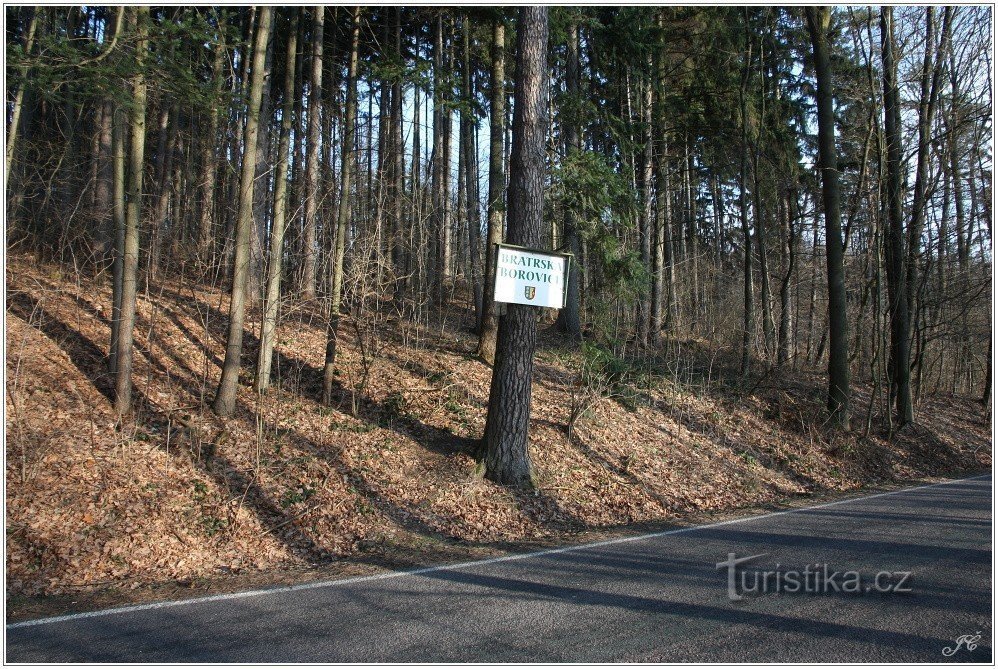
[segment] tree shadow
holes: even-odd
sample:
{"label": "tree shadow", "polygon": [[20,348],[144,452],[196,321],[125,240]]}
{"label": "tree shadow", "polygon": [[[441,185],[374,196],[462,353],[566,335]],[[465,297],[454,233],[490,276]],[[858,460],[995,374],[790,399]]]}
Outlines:
{"label": "tree shadow", "polygon": [[[578,429],[573,429],[568,440],[575,449],[594,464],[612,473],[625,480],[628,484],[636,486],[642,490],[645,495],[655,500],[664,511],[669,511],[672,506],[665,498],[649,487],[647,483],[632,472],[624,462],[616,463],[598,453],[587,444],[579,434]],[[566,432],[565,426],[546,419],[536,419],[539,423],[547,425],[561,432]]]}
{"label": "tree shadow", "polygon": [[[213,454],[202,459],[191,453],[191,461],[212,478],[218,487],[242,499],[264,527],[282,526],[282,531],[273,535],[293,553],[304,556],[314,562],[328,559],[329,554],[293,522],[293,517],[270,498],[260,487],[255,478],[248,476],[215,450]],[[73,364],[112,405],[115,398],[114,377],[106,371],[106,355],[89,338],[59,320],[27,293],[16,291],[8,294],[7,304],[9,311],[28,322],[34,312],[39,329],[67,354]],[[138,386],[132,388],[137,400],[135,410],[143,415],[147,427],[157,428],[165,434],[174,424],[167,412],[149,399]],[[182,449],[166,449],[164,444],[158,444],[159,448],[173,457],[182,457]],[[149,360],[162,374],[168,373],[159,361]]]}

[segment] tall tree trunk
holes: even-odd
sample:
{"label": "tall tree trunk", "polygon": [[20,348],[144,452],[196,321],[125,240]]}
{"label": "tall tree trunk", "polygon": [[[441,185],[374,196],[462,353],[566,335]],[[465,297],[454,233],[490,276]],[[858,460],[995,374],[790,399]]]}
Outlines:
{"label": "tall tree trunk", "polygon": [[[644,127],[643,148],[643,159],[641,173],[641,191],[642,207],[640,225],[640,249],[642,265],[650,269],[652,265],[652,239],[654,235],[654,206],[653,169],[654,153],[653,149],[654,137],[652,126],[653,88],[650,74],[648,79],[643,82],[644,89],[641,104],[642,123]],[[638,301],[637,316],[638,320],[637,329],[639,342],[644,347],[649,346],[649,332],[651,324],[651,311],[650,296],[643,292]],[[651,56],[649,56],[649,73],[652,69]],[[654,331],[655,341],[659,332]]]}
{"label": "tall tree trunk", "polygon": [[[754,290],[752,276],[751,232],[749,223],[747,181],[749,144],[748,143],[748,107],[747,90],[751,69],[752,42],[749,38],[746,47],[744,70],[740,90],[741,116],[741,152],[739,205],[744,247],[743,280],[743,327],[741,347],[741,374],[743,378],[749,377],[752,343],[754,335]],[[745,31],[748,37],[748,26]]]}
{"label": "tall tree trunk", "polygon": [[905,248],[902,179],[901,115],[894,41],[893,7],[883,6],[880,11],[883,68],[884,74],[884,134],[887,151],[887,208],[889,221],[885,259],[888,288],[888,299],[891,318],[891,342],[889,360],[889,369],[891,377],[891,394],[895,402],[898,423],[901,427],[914,420],[910,386],[909,347],[909,315],[905,269]]}
{"label": "tall tree trunk", "polygon": [[493,27],[491,82],[490,146],[487,239],[485,253],[485,308],[477,355],[489,364],[494,361],[498,326],[497,306],[494,300],[495,258],[497,244],[502,243],[505,214],[504,194],[505,184],[504,143],[506,108],[505,65],[505,31],[503,22],[499,17]]}
{"label": "tall tree trunk", "polygon": [[783,209],[783,219],[784,241],[782,245],[784,258],[783,267],[783,274],[780,286],[780,303],[781,309],[778,342],[777,364],[783,367],[790,359],[791,355],[794,325],[791,304],[791,284],[796,268],[797,246],[797,228],[795,224],[797,219],[797,194],[795,190],[789,188],[785,197],[785,205]]}
{"label": "tall tree trunk", "polygon": [[269,260],[267,270],[264,310],[254,390],[264,392],[270,385],[270,375],[279,311],[283,250],[287,212],[290,143],[295,97],[295,69],[299,16],[302,10],[298,8],[294,11],[288,30],[284,88],[277,162],[274,179],[273,223],[270,235]]}
{"label": "tall tree trunk", "polygon": [[307,132],[307,150],[305,176],[304,231],[301,288],[303,300],[315,300],[316,291],[318,252],[316,245],[317,237],[317,218],[319,194],[319,181],[320,129],[320,117],[322,106],[322,72],[323,50],[324,6],[313,6],[311,73],[309,84],[309,104],[307,110],[308,121]]}
{"label": "tall tree trunk", "polygon": [[[5,154],[5,180],[10,175],[19,129],[20,120],[24,103],[24,97],[28,82],[24,81],[15,91],[10,123],[7,133],[7,142]],[[36,7],[32,12],[32,16],[26,33],[23,47],[25,56],[30,55],[33,47],[38,21],[38,15],[42,9]],[[29,68],[25,65],[19,68],[21,77],[26,80]],[[124,12],[124,8],[119,8],[118,12]]]}
{"label": "tall tree trunk", "polygon": [[[564,245],[568,253],[573,255],[570,265],[566,291],[565,307],[560,311],[556,324],[557,330],[565,334],[575,343],[582,339],[580,307],[580,273],[581,247],[578,227],[572,207],[565,207],[563,223],[563,233]],[[573,20],[568,26],[568,36],[566,66],[566,95],[577,108],[580,85],[579,42],[578,24]],[[563,126],[566,157],[578,153],[581,149],[579,122],[577,118],[567,118]]]}
{"label": "tall tree trunk", "polygon": [[926,31],[924,55],[920,80],[920,94],[918,110],[918,143],[916,155],[916,169],[914,189],[912,196],[911,219],[908,229],[906,276],[906,297],[909,314],[915,312],[915,287],[918,280],[918,260],[921,255],[921,240],[929,198],[928,175],[933,126],[943,59],[950,29],[951,8],[947,8],[945,13],[941,48],[937,49],[939,55],[933,61],[933,56],[937,51],[935,40],[935,8],[929,5],[926,10]]}
{"label": "tall tree trunk", "polygon": [[214,52],[211,72],[213,79],[211,106],[208,113],[208,129],[206,135],[202,140],[201,157],[202,174],[200,188],[201,192],[198,251],[199,261],[203,269],[209,267],[212,261],[215,231],[215,193],[217,180],[218,162],[216,147],[218,140],[219,112],[215,106],[221,103],[222,84],[224,80],[223,69],[225,54],[224,30],[226,23],[226,14],[220,9],[217,14],[219,30]]}
{"label": "tall tree trunk", "polygon": [[244,135],[245,143],[242,160],[238,217],[236,223],[232,283],[227,344],[222,372],[213,407],[218,416],[229,417],[234,413],[241,360],[246,294],[249,271],[253,208],[254,181],[256,157],[253,149],[256,145],[265,71],[265,59],[272,18],[272,7],[264,6],[259,9],[259,22],[254,36],[249,94]]}
{"label": "tall tree trunk", "polygon": [[[663,328],[671,330],[673,323],[672,313],[675,303],[675,283],[671,228],[671,219],[668,147],[668,125],[666,99],[666,50],[661,50],[656,57],[654,112],[654,129],[656,161],[654,255],[654,270],[651,314],[653,335],[656,341],[660,339]],[[664,12],[660,10],[657,17],[659,27],[664,28],[666,20]]]}
{"label": "tall tree trunk", "polygon": [[358,52],[361,10],[357,7],[353,9],[351,47],[348,70],[346,106],[344,118],[341,169],[341,188],[337,216],[333,264],[331,303],[328,324],[322,402],[328,407],[332,402],[332,392],[335,374],[335,360],[343,285],[344,269],[344,258],[347,232],[350,221],[350,192],[354,163],[352,157],[354,148],[356,127]]}
{"label": "tall tree trunk", "polygon": [[[394,275],[393,300],[396,309],[400,314],[406,283],[406,266],[405,257],[406,247],[403,243],[403,208],[405,171],[404,160],[405,147],[403,137],[403,100],[404,92],[401,73],[396,73],[393,77],[391,88],[390,119],[390,147],[389,152],[391,156],[390,171],[389,207],[391,219],[391,256]],[[395,7],[392,15],[393,57],[401,60],[401,7]]]}
{"label": "tall tree trunk", "polygon": [[817,80],[817,98],[819,145],[819,163],[821,171],[826,234],[825,238],[828,290],[829,348],[829,375],[828,408],[833,424],[846,431],[849,427],[850,394],[849,386],[848,331],[841,223],[838,166],[835,138],[832,80],[827,36],[830,19],[830,7],[807,8],[808,26],[812,42]]}
{"label": "tall tree trunk", "polygon": [[[511,162],[509,242],[521,246],[534,247],[540,242],[544,205],[545,137],[547,125],[546,106],[549,73],[547,69],[548,7],[521,7],[517,29],[517,52],[512,155]],[[536,344],[537,312],[530,306],[510,304],[500,322],[484,439],[485,476],[496,483],[527,488],[535,487],[534,475],[528,451],[528,431],[530,412],[533,357]]]}
{"label": "tall tree trunk", "polygon": [[145,119],[147,86],[143,70],[147,55],[149,7],[139,7],[134,10],[132,21],[136,32],[135,53],[136,74],[132,78],[132,103],[129,120],[131,138],[128,166],[128,199],[125,217],[125,228],[122,242],[120,320],[118,325],[116,355],[115,408],[119,419],[131,412],[133,339],[136,305],[137,273],[139,249],[139,231],[141,219],[143,170],[145,139]]}
{"label": "tall tree trunk", "polygon": [[445,166],[449,158],[445,152],[444,105],[444,54],[445,44],[443,24],[443,10],[438,12],[433,25],[433,117],[432,125],[433,141],[431,159],[431,218],[429,284],[431,298],[435,303],[441,304],[445,267],[445,245],[444,240],[447,235],[445,211]]}
{"label": "tall tree trunk", "polygon": [[99,109],[94,112],[99,118],[99,125],[95,134],[97,149],[95,153],[96,179],[94,194],[94,223],[97,251],[100,255],[101,266],[108,255],[112,256],[115,242],[116,226],[113,215],[113,161],[113,125],[114,105],[109,97],[103,100]]}
{"label": "tall tree trunk", "polygon": [[264,247],[268,239],[268,214],[270,213],[269,198],[270,193],[269,182],[274,164],[271,155],[270,127],[273,114],[271,108],[271,75],[273,56],[273,40],[269,40],[266,49],[264,79],[257,144],[252,148],[255,162],[255,176],[253,222],[251,233],[250,264],[247,294],[247,303],[251,308],[259,302],[266,281],[265,274],[266,261]]}
{"label": "tall tree trunk", "polygon": [[474,133],[475,125],[472,107],[474,92],[472,87],[470,38],[472,27],[470,20],[466,17],[462,29],[463,46],[462,79],[462,95],[464,99],[461,111],[461,153],[464,166],[465,188],[465,195],[467,206],[469,257],[471,273],[469,280],[472,290],[475,312],[475,331],[480,332],[483,319],[483,295],[481,269],[481,229],[479,215],[479,201],[477,159],[474,141]]}
{"label": "tall tree trunk", "polygon": [[111,209],[115,234],[114,250],[112,304],[111,332],[108,365],[109,374],[117,375],[122,304],[123,280],[126,233],[126,195],[125,116],[122,109],[114,108],[112,114],[112,154],[113,172],[112,205]]}
{"label": "tall tree trunk", "polygon": [[161,128],[162,141],[160,142],[161,154],[157,156],[157,186],[158,190],[153,209],[152,234],[149,267],[151,278],[156,279],[161,268],[163,244],[168,233],[168,214],[173,182],[173,166],[178,134],[179,118],[179,105],[175,103],[170,105],[164,116],[165,122]]}

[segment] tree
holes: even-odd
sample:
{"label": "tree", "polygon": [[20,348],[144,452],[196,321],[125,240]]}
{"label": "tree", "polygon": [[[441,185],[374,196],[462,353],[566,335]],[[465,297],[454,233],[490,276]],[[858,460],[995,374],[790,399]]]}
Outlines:
{"label": "tree", "polygon": [[[23,106],[27,81],[23,81],[17,88],[15,92],[10,124],[8,128],[5,155],[5,180],[9,179],[13,160]],[[38,23],[38,18],[41,8],[35,8],[32,12],[31,19],[25,36],[24,47],[25,54],[30,53],[33,47]],[[23,64],[20,68],[20,75],[22,79],[27,79],[28,67]],[[118,13],[123,14],[125,9],[121,8]]]}
{"label": "tree", "polygon": [[896,408],[898,422],[902,426],[914,420],[910,389],[909,346],[909,315],[905,272],[904,268],[905,248],[902,177],[901,112],[897,79],[897,65],[895,55],[893,7],[881,7],[880,16],[884,85],[884,134],[887,156],[886,175],[888,227],[885,259],[887,279],[891,337],[889,363],[891,382],[891,392]]}
{"label": "tree", "polygon": [[747,92],[751,69],[752,47],[746,10],[746,22],[745,26],[746,38],[742,82],[739,90],[740,104],[741,140],[740,163],[739,202],[740,216],[744,248],[743,277],[743,323],[741,349],[741,373],[744,378],[748,376],[750,368],[752,341],[754,334],[754,295],[752,265],[752,245],[748,209],[748,154],[749,150],[748,133],[748,99]]}
{"label": "tree", "polygon": [[[567,335],[573,341],[581,341],[580,294],[580,274],[581,246],[578,227],[572,207],[565,207],[563,226],[564,247],[573,255],[566,287],[566,298],[565,307],[560,311],[556,325],[557,329]],[[566,67],[566,98],[575,110],[579,108],[578,100],[580,83],[579,64],[579,39],[577,22],[573,21],[569,22]],[[581,150],[581,145],[577,118],[567,118],[564,122],[564,139],[566,156]]]}
{"label": "tree", "polygon": [[285,86],[283,96],[281,124],[274,190],[273,221],[270,237],[269,261],[267,273],[263,323],[261,328],[260,345],[254,389],[258,392],[266,390],[269,385],[273,350],[275,343],[281,284],[283,249],[287,212],[290,139],[293,117],[295,85],[295,67],[298,25],[300,9],[295,9],[291,19],[288,34],[285,67]]}
{"label": "tree", "polygon": [[[509,243],[534,248],[540,243],[544,203],[545,136],[547,126],[546,109],[548,86],[547,57],[548,29],[548,11],[546,7],[522,7],[518,17],[512,153],[510,162],[511,178],[509,189]],[[484,439],[485,477],[501,484],[528,488],[534,486],[534,475],[528,451],[528,437],[533,359],[536,344],[537,312],[530,306],[509,304],[499,323],[495,365],[493,371]]]}
{"label": "tree", "polygon": [[351,48],[349,59],[346,104],[344,119],[343,134],[344,155],[341,161],[341,190],[338,208],[334,247],[331,303],[328,323],[322,401],[327,407],[332,401],[332,391],[335,373],[336,348],[343,287],[343,266],[347,231],[350,221],[350,192],[354,162],[351,158],[355,140],[355,122],[357,102],[357,90],[358,48],[361,13],[361,9],[358,7],[353,9]]}
{"label": "tree", "polygon": [[311,75],[309,83],[309,100],[307,110],[308,125],[306,138],[307,150],[305,173],[306,190],[304,201],[304,238],[303,243],[301,289],[303,298],[312,301],[315,297],[317,273],[317,217],[319,198],[319,160],[321,140],[320,114],[322,107],[322,94],[324,7],[316,5],[313,9],[312,34]]}
{"label": "tree", "polygon": [[805,10],[813,48],[814,64],[817,79],[818,141],[825,225],[825,242],[828,290],[829,354],[828,373],[829,377],[828,406],[833,424],[846,431],[849,426],[849,377],[848,332],[840,207],[839,170],[835,139],[832,81],[828,39],[831,12],[829,7],[809,7]]}
{"label": "tree", "polygon": [[[218,416],[227,417],[234,413],[241,361],[246,292],[249,277],[250,247],[252,226],[255,162],[255,151],[243,150],[238,213],[236,224],[232,283],[229,314],[229,324],[226,351],[221,375],[213,407]],[[245,147],[256,147],[265,73],[265,59],[271,24],[272,6],[260,7],[258,24],[255,34],[252,53],[251,78],[244,133]]]}
{"label": "tree", "polygon": [[119,419],[131,412],[133,340],[136,305],[137,276],[139,249],[139,230],[141,222],[145,136],[145,120],[147,85],[144,69],[148,48],[148,29],[149,7],[137,7],[132,17],[136,36],[135,47],[135,58],[136,72],[132,78],[132,104],[129,115],[130,137],[130,151],[128,161],[128,196],[123,233],[120,248],[121,260],[114,265],[120,270],[120,302],[115,351],[113,355],[116,373],[115,390],[115,407]]}
{"label": "tree", "polygon": [[503,147],[504,143],[506,110],[505,63],[505,28],[503,20],[500,16],[494,21],[491,61],[491,105],[487,235],[485,254],[485,285],[484,314],[477,353],[478,357],[490,364],[494,362],[498,324],[497,306],[494,300],[495,264],[495,246],[502,242],[505,213],[505,167]]}
{"label": "tree", "polygon": [[473,135],[476,124],[474,120],[474,96],[471,67],[471,36],[472,24],[467,16],[462,25],[463,42],[462,47],[462,94],[460,148],[461,163],[464,176],[463,186],[466,194],[469,255],[470,265],[470,282],[475,313],[475,331],[480,332],[483,319],[483,295],[480,248],[481,244],[481,228],[479,218],[479,198],[477,165]]}

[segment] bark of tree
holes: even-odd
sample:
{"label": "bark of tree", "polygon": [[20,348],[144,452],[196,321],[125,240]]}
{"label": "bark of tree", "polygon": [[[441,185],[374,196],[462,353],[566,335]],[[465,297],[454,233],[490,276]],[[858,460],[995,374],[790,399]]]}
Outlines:
{"label": "bark of tree", "polygon": [[[509,238],[511,243],[523,246],[536,246],[540,241],[544,204],[546,105],[549,74],[547,70],[548,12],[547,7],[522,7],[517,28],[517,52],[513,136],[511,163]],[[510,304],[500,322],[484,439],[484,462],[485,476],[496,483],[525,488],[535,487],[534,474],[528,451],[528,437],[533,359],[536,343],[537,313],[531,306]]]}
{"label": "bark of tree", "polygon": [[[391,258],[395,278],[393,288],[393,302],[397,311],[401,313],[406,281],[406,267],[403,222],[403,199],[405,191],[405,174],[404,157],[405,149],[403,137],[403,96],[402,75],[397,72],[392,81],[390,111],[390,137],[389,152],[391,156],[390,173],[389,207],[391,220]],[[402,38],[401,23],[401,8],[397,7],[393,10],[392,24],[393,44],[393,57],[401,59]]]}
{"label": "bark of tree", "polygon": [[264,310],[254,390],[262,392],[269,388],[279,309],[282,270],[283,248],[287,215],[289,155],[295,96],[295,68],[299,15],[302,11],[299,7],[292,17],[288,33],[285,73],[285,82],[282,105],[282,116],[278,146],[278,158],[275,170],[273,214],[264,303]]}
{"label": "bark of tree", "polygon": [[352,158],[354,148],[356,128],[358,50],[361,14],[361,9],[358,7],[353,10],[351,45],[348,70],[346,102],[343,133],[343,156],[341,162],[341,191],[338,205],[334,252],[330,312],[327,328],[327,336],[322,401],[327,406],[331,405],[335,370],[338,330],[343,288],[345,250],[347,233],[351,215],[350,200],[350,191],[354,166]]}
{"label": "bark of tree", "polygon": [[431,227],[429,243],[429,290],[432,300],[439,304],[442,300],[443,281],[445,257],[444,252],[444,239],[446,232],[444,193],[444,184],[445,176],[444,165],[446,158],[444,146],[444,47],[443,12],[439,12],[434,22],[433,33],[433,96],[432,129],[433,139],[431,159]]}
{"label": "bark of tree", "polygon": [[884,74],[884,135],[887,153],[887,198],[888,226],[885,258],[888,289],[888,298],[891,321],[891,339],[889,361],[889,370],[891,378],[891,395],[894,401],[899,425],[903,426],[913,421],[913,411],[910,386],[909,347],[909,314],[906,283],[907,279],[904,268],[905,248],[902,179],[901,115],[894,41],[893,7],[885,6],[880,11],[883,68]]}
{"label": "bark of tree", "polygon": [[173,103],[164,114],[165,120],[161,129],[162,140],[160,144],[161,154],[157,156],[157,184],[158,190],[153,209],[153,224],[149,265],[150,274],[152,279],[158,278],[162,262],[162,253],[165,237],[169,234],[168,223],[168,215],[174,175],[173,165],[178,134],[179,118],[179,105]]}
{"label": "bark of tree", "polygon": [[113,375],[117,374],[122,305],[124,260],[126,235],[126,166],[125,145],[126,119],[123,110],[115,108],[112,113],[112,162],[113,168],[112,205],[111,209],[114,228],[114,261],[112,267],[112,275],[113,279],[111,331],[108,364],[108,372]]}
{"label": "bark of tree", "polygon": [[[17,140],[27,84],[25,82],[20,85],[14,95],[10,124],[7,133],[7,143],[5,153],[5,181],[10,175]],[[24,54],[27,55],[31,53],[37,29],[40,8],[35,8],[25,36],[24,47]],[[25,65],[19,68],[21,77],[26,78],[29,68]],[[119,8],[118,12],[125,12],[124,8]]]}
{"label": "bark of tree", "polygon": [[942,43],[934,60],[937,49],[935,42],[935,7],[925,7],[926,15],[926,36],[920,83],[920,94],[918,110],[918,139],[914,189],[912,194],[911,219],[908,228],[906,275],[907,305],[910,314],[915,312],[915,288],[918,281],[918,267],[921,254],[921,242],[928,204],[929,188],[929,164],[933,127],[943,60],[948,40],[950,9],[946,11],[943,30]]}
{"label": "bark of tree", "polygon": [[[566,206],[563,221],[563,238],[566,251],[573,255],[566,288],[566,306],[560,311],[556,324],[557,330],[568,336],[571,341],[576,342],[581,341],[580,286],[580,271],[581,247],[578,226],[572,209]],[[579,44],[578,25],[573,20],[568,27],[568,38],[566,64],[566,94],[576,107],[580,89]],[[565,148],[566,154],[570,155],[581,150],[581,145],[578,119],[568,118],[564,124]]]}
{"label": "bark of tree", "polygon": [[256,157],[253,149],[256,145],[264,80],[266,50],[271,26],[272,6],[260,7],[258,25],[254,36],[248,106],[244,131],[245,147],[242,158],[238,217],[236,222],[232,285],[229,314],[229,324],[226,351],[221,375],[213,407],[218,416],[228,417],[234,414],[241,361],[246,292],[249,275],[251,230],[252,226],[254,182]]}
{"label": "bark of tree", "polygon": [[271,209],[269,198],[271,191],[268,183],[273,175],[274,160],[271,156],[270,128],[272,116],[271,103],[271,76],[273,56],[273,40],[269,40],[266,49],[264,78],[257,144],[252,148],[255,163],[253,219],[254,223],[251,230],[251,249],[247,296],[247,303],[251,308],[258,303],[262,296],[266,281],[266,261],[264,247],[268,240],[269,216]]}
{"label": "bark of tree", "polygon": [[[644,127],[643,148],[643,159],[641,169],[641,194],[642,206],[639,231],[641,260],[644,267],[650,268],[652,264],[652,239],[654,235],[654,208],[653,167],[654,153],[653,148],[654,136],[652,126],[652,109],[653,105],[652,82],[650,78],[643,82],[643,94],[641,100],[641,119]],[[642,347],[648,348],[651,322],[651,313],[650,294],[644,293],[638,298],[637,319],[638,340]],[[651,57],[649,57],[649,67],[651,64]]]}
{"label": "bark of tree", "polygon": [[321,139],[320,134],[320,117],[322,106],[322,81],[324,10],[322,6],[313,7],[311,73],[309,84],[309,104],[307,110],[308,121],[307,130],[307,150],[305,174],[304,229],[301,288],[303,300],[314,300],[316,295],[317,267],[317,216],[319,200],[319,160]]}
{"label": "bark of tree", "polygon": [[101,266],[109,254],[113,257],[116,228],[113,213],[113,126],[114,105],[110,99],[105,99],[95,113],[100,118],[95,138],[96,145],[95,160],[94,221],[96,251],[99,255]]}
{"label": "bark of tree", "polygon": [[[219,114],[217,109],[211,108],[208,114],[208,129],[206,135],[202,140],[201,157],[201,166],[202,170],[198,252],[199,260],[203,268],[210,267],[215,239],[215,193],[217,180],[218,162],[216,151],[216,144],[218,140]],[[213,55],[212,70],[213,83],[212,90],[212,98],[213,105],[221,103],[222,84],[224,80],[223,67],[225,55],[224,28],[226,24],[226,14],[219,10],[218,15],[219,32]]]}
{"label": "bark of tree", "polygon": [[791,285],[796,268],[797,248],[797,193],[793,190],[788,190],[783,209],[784,232],[783,253],[783,274],[780,286],[780,301],[781,309],[778,342],[777,364],[782,367],[789,361],[791,356],[794,324],[791,302]]}
{"label": "bark of tree", "polygon": [[467,212],[469,262],[471,275],[469,280],[472,290],[475,315],[475,332],[480,332],[483,319],[483,294],[481,270],[481,229],[479,215],[478,175],[474,140],[473,95],[471,71],[471,48],[470,44],[471,24],[466,17],[462,30],[462,95],[464,99],[461,111],[461,153],[465,183],[464,187]]}
{"label": "bark of tree", "polygon": [[498,324],[497,306],[494,300],[495,264],[496,245],[502,242],[505,213],[504,195],[505,185],[504,142],[506,109],[505,62],[505,27],[502,19],[497,19],[493,27],[493,38],[491,60],[491,99],[489,179],[487,235],[485,254],[485,306],[477,356],[489,364],[494,362]]}
{"label": "bark of tree", "polygon": [[819,163],[822,179],[822,190],[826,233],[825,238],[828,292],[829,350],[828,372],[829,376],[828,405],[832,423],[840,429],[848,431],[850,404],[848,345],[848,331],[841,223],[838,163],[835,139],[832,80],[827,34],[830,21],[830,7],[812,8],[807,10],[808,26],[812,42],[817,80],[817,99],[819,143]]}
{"label": "bark of tree", "polygon": [[139,230],[141,222],[143,170],[145,139],[145,120],[147,85],[143,70],[147,56],[149,7],[139,7],[134,10],[131,20],[136,34],[134,59],[137,71],[132,78],[132,104],[129,117],[130,135],[130,149],[128,163],[128,199],[125,217],[125,228],[122,240],[120,318],[118,326],[116,353],[115,407],[119,420],[131,412],[133,337],[135,320],[137,277],[139,246]]}
{"label": "bark of tree", "polygon": [[740,89],[741,115],[741,152],[739,200],[741,224],[744,248],[743,277],[743,327],[741,347],[741,376],[747,378],[750,371],[752,340],[754,336],[754,293],[752,267],[751,235],[748,210],[748,182],[747,178],[749,145],[748,140],[748,107],[747,90],[751,67],[752,42],[750,38],[746,47],[744,70]]}

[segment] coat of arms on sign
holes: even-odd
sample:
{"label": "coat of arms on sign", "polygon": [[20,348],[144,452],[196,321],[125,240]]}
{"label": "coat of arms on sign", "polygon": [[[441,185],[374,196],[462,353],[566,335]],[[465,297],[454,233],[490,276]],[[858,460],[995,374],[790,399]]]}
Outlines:
{"label": "coat of arms on sign", "polygon": [[524,293],[526,300],[533,300],[535,296],[536,292],[536,288],[533,286],[524,286]]}

